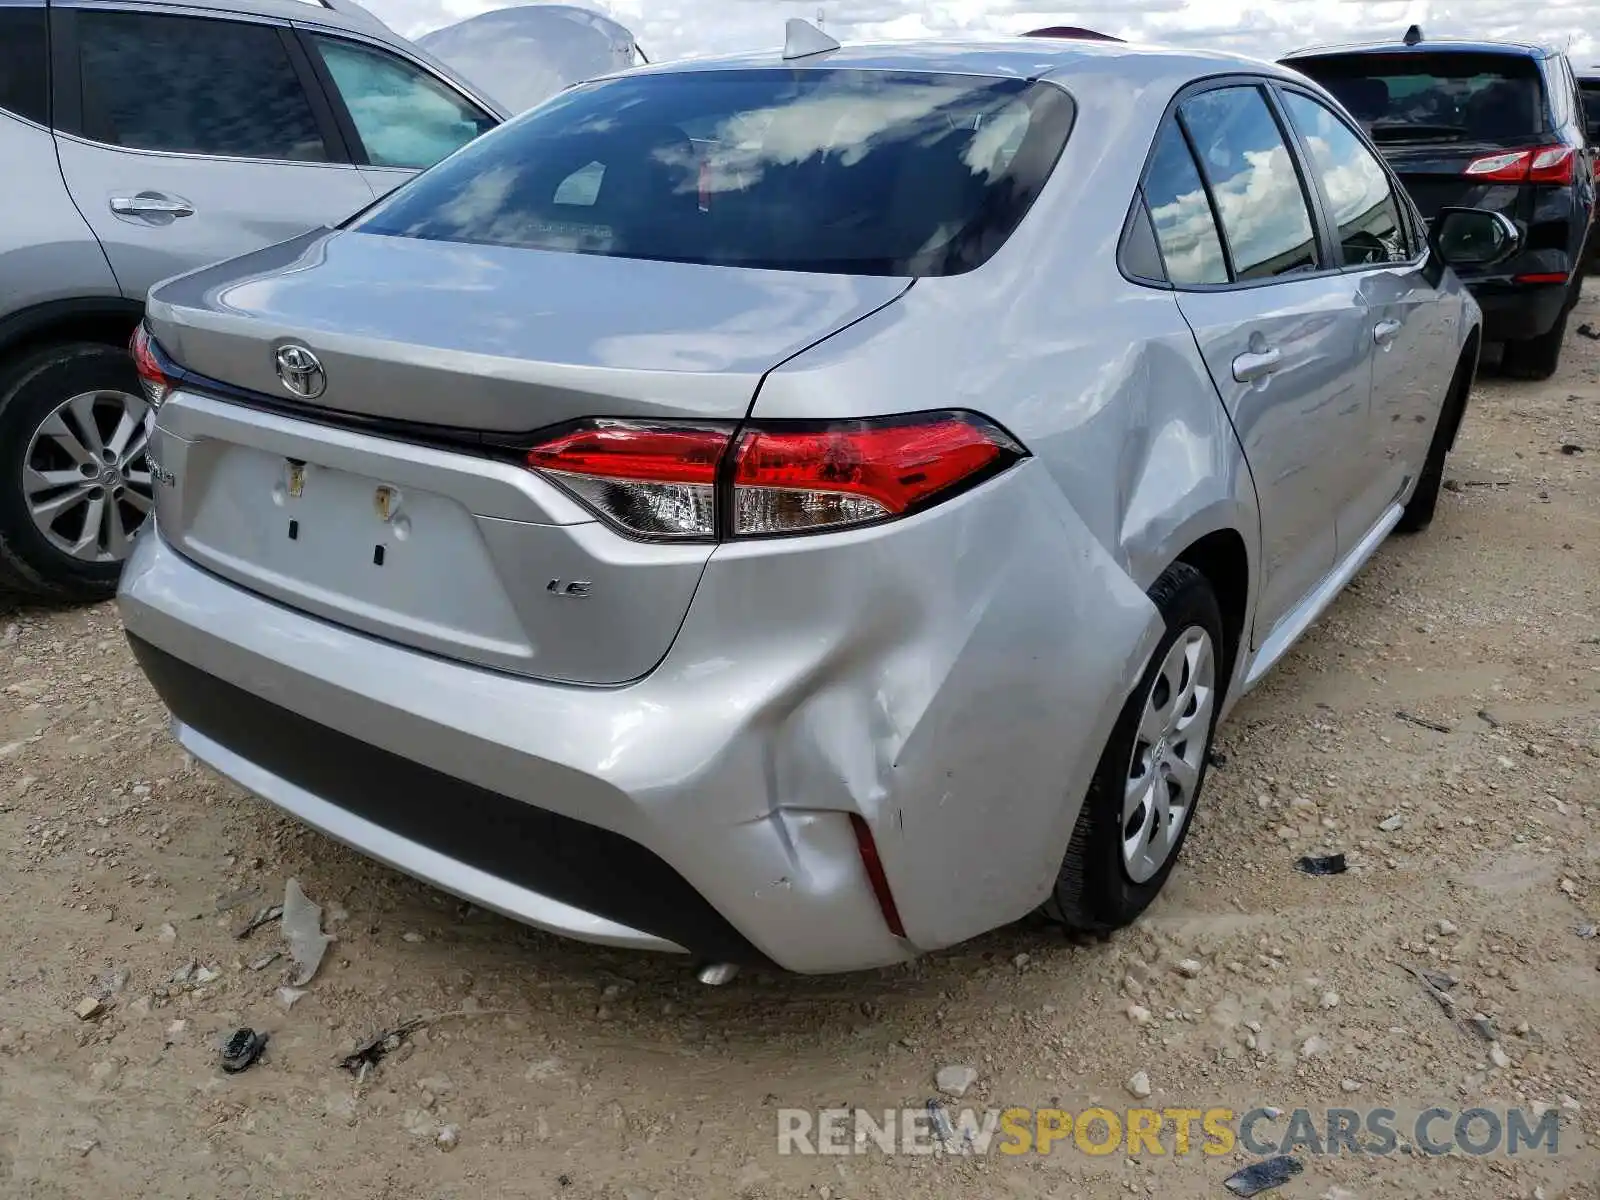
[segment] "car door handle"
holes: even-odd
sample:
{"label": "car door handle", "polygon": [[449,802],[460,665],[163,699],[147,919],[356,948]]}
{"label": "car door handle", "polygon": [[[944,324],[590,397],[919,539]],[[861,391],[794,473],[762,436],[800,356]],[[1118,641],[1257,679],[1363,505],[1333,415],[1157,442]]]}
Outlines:
{"label": "car door handle", "polygon": [[1274,347],[1261,352],[1246,352],[1235,357],[1232,364],[1233,374],[1236,381],[1243,383],[1253,382],[1266,377],[1276,371],[1282,359],[1282,353],[1278,348]]}
{"label": "car door handle", "polygon": [[1381,346],[1385,346],[1392,342],[1402,329],[1402,322],[1392,319],[1387,319],[1377,323],[1373,329],[1373,336],[1375,343]]}
{"label": "car door handle", "polygon": [[179,218],[193,216],[196,210],[189,202],[179,199],[146,194],[141,194],[133,196],[110,198],[109,208],[116,215],[141,217],[160,216]]}

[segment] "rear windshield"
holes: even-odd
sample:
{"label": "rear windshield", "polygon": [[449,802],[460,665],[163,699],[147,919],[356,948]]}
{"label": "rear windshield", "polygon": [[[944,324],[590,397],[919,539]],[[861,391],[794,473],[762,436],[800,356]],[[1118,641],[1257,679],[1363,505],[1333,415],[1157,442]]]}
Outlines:
{"label": "rear windshield", "polygon": [[627,76],[572,89],[472,144],[404,187],[352,225],[363,232],[402,237],[698,263],[866,275],[918,276],[955,274],[977,267],[1001,246],[1030,208],[1064,148],[1075,110],[1067,94],[1051,84],[960,75],[839,70],[689,72]]}
{"label": "rear windshield", "polygon": [[1294,60],[1289,64],[1320,82],[1340,100],[1378,142],[1436,141],[1513,142],[1540,134],[1548,128],[1539,65],[1529,56],[1452,52],[1392,54],[1345,54]]}

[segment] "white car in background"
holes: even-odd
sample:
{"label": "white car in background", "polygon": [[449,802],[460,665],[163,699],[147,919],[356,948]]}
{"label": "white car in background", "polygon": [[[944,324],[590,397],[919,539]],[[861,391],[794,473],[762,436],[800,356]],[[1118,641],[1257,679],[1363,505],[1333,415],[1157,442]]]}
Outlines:
{"label": "white car in background", "polygon": [[525,111],[574,83],[647,62],[632,32],[618,22],[586,9],[560,3],[516,6],[480,14],[418,38],[419,46],[487,89],[514,112]]}
{"label": "white car in background", "polygon": [[483,69],[482,78],[409,42],[351,0],[186,0],[184,7],[144,0],[96,0],[80,4],[0,0],[0,206],[7,218],[0,230],[0,592],[80,600],[108,597],[154,500],[143,432],[147,407],[126,347],[153,283],[344,220],[527,105],[586,75],[612,71],[634,52],[631,34],[603,18],[566,6],[513,9],[477,17],[429,38],[446,54]]}

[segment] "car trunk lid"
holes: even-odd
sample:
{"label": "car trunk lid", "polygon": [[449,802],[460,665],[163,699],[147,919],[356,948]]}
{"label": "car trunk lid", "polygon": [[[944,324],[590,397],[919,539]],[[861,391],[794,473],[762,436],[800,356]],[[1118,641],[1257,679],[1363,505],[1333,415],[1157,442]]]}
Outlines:
{"label": "car trunk lid", "polygon": [[[893,299],[909,285],[907,279],[770,271],[325,231],[171,281],[152,293],[148,314],[155,337],[182,366],[196,374],[312,411],[491,433],[524,433],[577,417],[603,415],[736,419],[745,415],[761,377],[772,367]],[[325,390],[311,402],[292,395],[277,374],[275,350],[290,342],[310,348],[324,371]]]}
{"label": "car trunk lid", "polygon": [[[484,667],[571,683],[618,684],[647,673],[670,647],[712,548],[709,544],[634,541],[602,524],[557,483],[524,468],[515,449],[534,431],[583,417],[742,419],[765,371],[903,293],[906,279],[773,272],[325,232],[169,282],[152,294],[148,319],[153,337],[178,365],[178,389],[161,408],[155,439],[160,533],[195,561],[242,586],[341,626]],[[304,347],[319,360],[325,390],[311,398],[291,395],[277,373],[276,352],[288,343]]]}

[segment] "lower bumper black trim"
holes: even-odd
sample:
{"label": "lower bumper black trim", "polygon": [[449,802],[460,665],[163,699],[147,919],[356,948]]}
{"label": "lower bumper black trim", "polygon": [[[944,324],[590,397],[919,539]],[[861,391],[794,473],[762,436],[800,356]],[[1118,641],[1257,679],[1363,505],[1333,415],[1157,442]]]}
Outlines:
{"label": "lower bumper black trim", "polygon": [[131,634],[132,653],[176,719],[260,767],[331,804],[423,846],[532,891],[643,932],[659,936],[715,961],[764,966],[772,965],[690,884],[654,852],[620,834],[492,792],[345,735],[218,679]]}
{"label": "lower bumper black trim", "polygon": [[1569,297],[1569,288],[1562,284],[1512,284],[1478,288],[1469,286],[1484,315],[1484,340],[1491,342],[1528,339],[1541,336],[1553,328],[1559,319]]}

